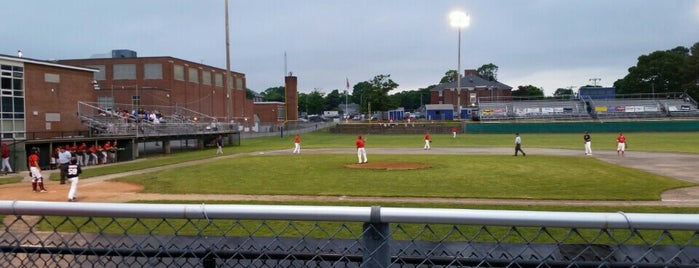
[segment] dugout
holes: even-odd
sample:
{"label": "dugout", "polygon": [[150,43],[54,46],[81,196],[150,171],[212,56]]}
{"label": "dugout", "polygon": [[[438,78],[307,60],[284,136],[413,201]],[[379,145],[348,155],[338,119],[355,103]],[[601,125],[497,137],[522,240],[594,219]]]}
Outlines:
{"label": "dugout", "polygon": [[450,104],[426,104],[425,107],[425,118],[428,120],[454,120],[454,106]]}

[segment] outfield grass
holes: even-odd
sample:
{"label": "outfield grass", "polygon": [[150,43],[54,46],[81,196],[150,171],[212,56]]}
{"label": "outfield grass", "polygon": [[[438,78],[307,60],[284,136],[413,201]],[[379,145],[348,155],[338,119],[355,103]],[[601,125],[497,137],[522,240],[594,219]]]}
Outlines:
{"label": "outfield grass", "polygon": [[193,194],[233,194],[367,196],[394,197],[510,198],[521,199],[622,200],[658,200],[663,190],[693,185],[686,182],[611,164],[590,157],[532,156],[521,158],[499,155],[371,155],[371,162],[397,161],[429,164],[432,168],[416,170],[377,170],[351,169],[344,166],[354,162],[355,156],[351,154],[307,155],[246,156],[224,159],[198,165],[121,178],[117,180],[144,184],[146,193]]}
{"label": "outfield grass", "polygon": [[[649,132],[641,133],[626,133],[630,153],[635,151],[674,152],[685,153],[699,153],[699,132],[665,132],[661,133]],[[85,172],[81,175],[81,179],[110,174],[144,169],[172,164],[216,157],[215,148],[205,150],[184,152],[167,155],[153,156],[138,160],[114,165],[104,165],[97,167],[90,167],[89,172]],[[510,134],[459,134],[456,139],[452,139],[450,134],[432,134],[433,147],[459,147],[463,148],[488,147],[512,147],[514,140],[514,136]],[[583,151],[582,134],[526,134],[522,134],[524,148],[544,148],[577,149]],[[283,138],[276,136],[243,139],[240,146],[225,146],[223,155],[261,151],[287,149],[291,151],[293,147],[293,135],[288,135]],[[326,129],[302,135],[302,149],[325,148],[353,148],[356,135],[352,134],[330,134]],[[367,140],[368,149],[380,147],[393,148],[410,147],[421,148],[424,144],[423,135],[409,135],[364,135]],[[616,150],[616,133],[592,133],[593,144],[593,150]],[[52,174],[50,180],[59,180],[59,174]]]}

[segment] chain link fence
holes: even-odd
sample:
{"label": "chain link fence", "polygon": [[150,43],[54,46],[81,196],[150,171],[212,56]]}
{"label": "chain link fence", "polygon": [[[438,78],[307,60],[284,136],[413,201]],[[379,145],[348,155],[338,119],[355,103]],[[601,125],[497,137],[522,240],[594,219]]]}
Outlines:
{"label": "chain link fence", "polygon": [[699,267],[699,214],[591,213],[363,207],[317,206],[144,204],[36,202],[32,201],[0,201],[0,214],[3,220],[0,236],[0,266],[6,267],[556,267]]}

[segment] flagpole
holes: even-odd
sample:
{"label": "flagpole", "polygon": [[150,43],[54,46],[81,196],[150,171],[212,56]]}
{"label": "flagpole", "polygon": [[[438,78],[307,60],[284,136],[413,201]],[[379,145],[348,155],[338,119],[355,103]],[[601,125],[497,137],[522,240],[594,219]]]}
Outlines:
{"label": "flagpole", "polygon": [[348,110],[348,98],[349,82],[348,78],[346,78],[346,82],[345,99],[345,112],[346,122],[348,123],[349,118],[349,114],[347,108]]}

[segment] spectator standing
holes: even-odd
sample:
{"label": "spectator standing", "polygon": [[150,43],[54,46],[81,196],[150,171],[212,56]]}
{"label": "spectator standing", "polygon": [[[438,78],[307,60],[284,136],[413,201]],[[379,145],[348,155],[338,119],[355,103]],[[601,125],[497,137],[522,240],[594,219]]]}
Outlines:
{"label": "spectator standing", "polygon": [[519,151],[520,151],[525,158],[526,154],[521,148],[521,138],[519,134],[520,133],[515,133],[515,152],[514,156],[517,156]]}
{"label": "spectator standing", "polygon": [[36,146],[31,149],[31,153],[28,158],[28,163],[30,170],[30,175],[32,179],[32,188],[34,192],[46,192],[48,191],[44,188],[42,171],[39,165],[39,150]]}
{"label": "spectator standing", "polygon": [[619,134],[616,140],[617,142],[617,155],[623,157],[624,157],[626,146],[626,138],[621,131]]}
{"label": "spectator standing", "polygon": [[591,137],[587,131],[586,130],[583,137],[584,139],[585,155],[592,155],[591,144]]}
{"label": "spectator standing", "polygon": [[9,147],[6,143],[2,143],[1,150],[0,148],[0,152],[2,159],[2,171],[5,176],[8,173],[13,173],[13,171],[10,164],[10,160],[11,152]]}
{"label": "spectator standing", "polygon": [[71,158],[70,164],[62,166],[62,172],[65,172],[70,183],[70,188],[68,194],[68,202],[72,202],[76,201],[76,195],[79,176],[82,172],[81,167],[78,163],[77,158]]}
{"label": "spectator standing", "polygon": [[[360,133],[357,139],[355,143],[356,143],[357,152],[358,160],[359,164],[368,162],[367,156],[365,148],[365,138],[364,140]],[[363,157],[363,162],[362,160]]]}
{"label": "spectator standing", "polygon": [[223,154],[222,148],[223,146],[223,140],[222,135],[219,135],[216,140],[217,150],[216,154]]}
{"label": "spectator standing", "polygon": [[67,165],[69,164],[72,157],[71,153],[65,148],[70,146],[68,145],[64,146],[66,147],[61,147],[59,148],[58,159],[58,164],[59,164],[58,168],[61,170],[60,175],[60,184],[65,184],[66,182],[67,175],[68,174],[63,171],[63,166]]}
{"label": "spectator standing", "polygon": [[295,147],[293,151],[294,154],[300,154],[300,135],[298,134],[296,134],[294,139],[294,143]]}
{"label": "spectator standing", "polygon": [[430,150],[431,148],[430,144],[431,142],[430,136],[429,132],[427,132],[424,137],[424,143],[425,141],[424,148],[422,149],[426,150]]}

